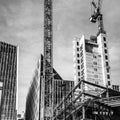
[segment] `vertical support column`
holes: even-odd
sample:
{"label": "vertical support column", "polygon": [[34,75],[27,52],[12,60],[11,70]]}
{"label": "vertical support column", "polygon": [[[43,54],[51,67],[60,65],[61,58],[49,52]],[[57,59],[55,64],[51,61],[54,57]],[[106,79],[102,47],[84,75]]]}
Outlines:
{"label": "vertical support column", "polygon": [[43,75],[44,88],[46,89],[43,89],[44,93],[44,120],[52,120],[53,118],[53,109],[54,99],[53,101],[54,95],[54,88],[53,71],[53,38],[52,17],[52,0],[44,0],[44,54],[43,71],[44,72]]}
{"label": "vertical support column", "polygon": [[[85,88],[83,80],[81,83],[82,95],[82,105],[83,103],[84,105],[84,101],[85,97],[84,94]],[[83,104],[82,108],[82,120],[85,120],[85,107]]]}
{"label": "vertical support column", "polygon": [[75,116],[76,113],[75,113],[73,114],[72,115],[72,120],[75,120],[76,117]]}

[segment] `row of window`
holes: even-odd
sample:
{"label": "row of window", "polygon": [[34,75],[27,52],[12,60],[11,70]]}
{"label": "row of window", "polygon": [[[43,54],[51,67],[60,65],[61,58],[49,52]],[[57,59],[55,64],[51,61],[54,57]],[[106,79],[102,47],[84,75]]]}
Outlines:
{"label": "row of window", "polygon": [[1,52],[6,52],[7,54],[7,52],[11,53],[16,52],[17,47],[16,49],[16,47],[6,46],[1,46],[0,49]]}
{"label": "row of window", "polygon": [[119,85],[112,85],[113,90],[115,90],[119,91]]}
{"label": "row of window", "polygon": [[97,62],[95,61],[92,63],[95,65],[97,65]]}
{"label": "row of window", "polygon": [[[107,77],[107,79],[110,79],[109,71],[110,72],[109,70],[110,68],[109,69],[109,64],[107,60],[108,60],[108,56],[107,53],[108,53],[107,49],[107,45],[108,44],[104,43],[105,51],[104,49],[105,54],[105,58],[106,62],[105,61],[106,65]],[[106,38],[104,36],[103,38],[104,42],[106,42]],[[111,85],[110,81],[108,81],[108,85]]]}
{"label": "row of window", "polygon": [[[108,54],[107,48],[107,44],[105,42],[106,42],[106,38],[104,37],[103,36],[104,44],[105,51],[104,49],[105,55],[105,60],[108,60],[108,57],[107,52]],[[107,75],[107,79],[110,79],[109,71],[110,73],[109,69],[110,69],[108,61],[104,62],[106,63],[106,67]],[[110,81],[108,81],[108,85],[111,85]]]}
{"label": "row of window", "polygon": [[77,59],[77,62],[79,65],[81,60],[81,62],[82,64],[83,62],[83,56],[80,61],[79,59],[78,61]]}

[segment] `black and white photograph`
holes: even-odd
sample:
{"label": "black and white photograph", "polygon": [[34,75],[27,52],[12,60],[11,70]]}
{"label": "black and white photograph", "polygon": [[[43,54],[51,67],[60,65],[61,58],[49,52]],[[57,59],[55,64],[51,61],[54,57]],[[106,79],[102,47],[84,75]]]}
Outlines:
{"label": "black and white photograph", "polygon": [[0,0],[0,120],[120,120],[120,0]]}

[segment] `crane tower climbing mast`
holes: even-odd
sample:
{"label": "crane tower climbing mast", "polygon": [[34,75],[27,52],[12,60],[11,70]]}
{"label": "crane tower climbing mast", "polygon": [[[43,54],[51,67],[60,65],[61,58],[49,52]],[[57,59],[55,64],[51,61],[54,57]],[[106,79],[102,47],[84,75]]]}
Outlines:
{"label": "crane tower climbing mast", "polygon": [[52,120],[53,116],[53,94],[54,88],[53,71],[53,38],[52,21],[52,0],[44,0],[44,52],[43,69],[42,86],[41,92],[42,94],[41,107],[41,111],[40,116],[41,120]]}

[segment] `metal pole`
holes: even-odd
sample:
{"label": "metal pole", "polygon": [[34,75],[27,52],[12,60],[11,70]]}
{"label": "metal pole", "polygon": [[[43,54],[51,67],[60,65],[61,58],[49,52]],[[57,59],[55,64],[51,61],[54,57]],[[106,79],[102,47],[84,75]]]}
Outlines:
{"label": "metal pole", "polygon": [[[66,98],[64,102],[65,110],[65,120],[66,120]],[[66,97],[66,83],[64,87],[65,99]]]}
{"label": "metal pole", "polygon": [[64,82],[61,86],[60,84],[60,87],[63,87],[64,93],[64,107],[65,109],[64,118],[65,116],[64,120],[66,120],[66,98],[65,100],[66,96],[66,84]]}

